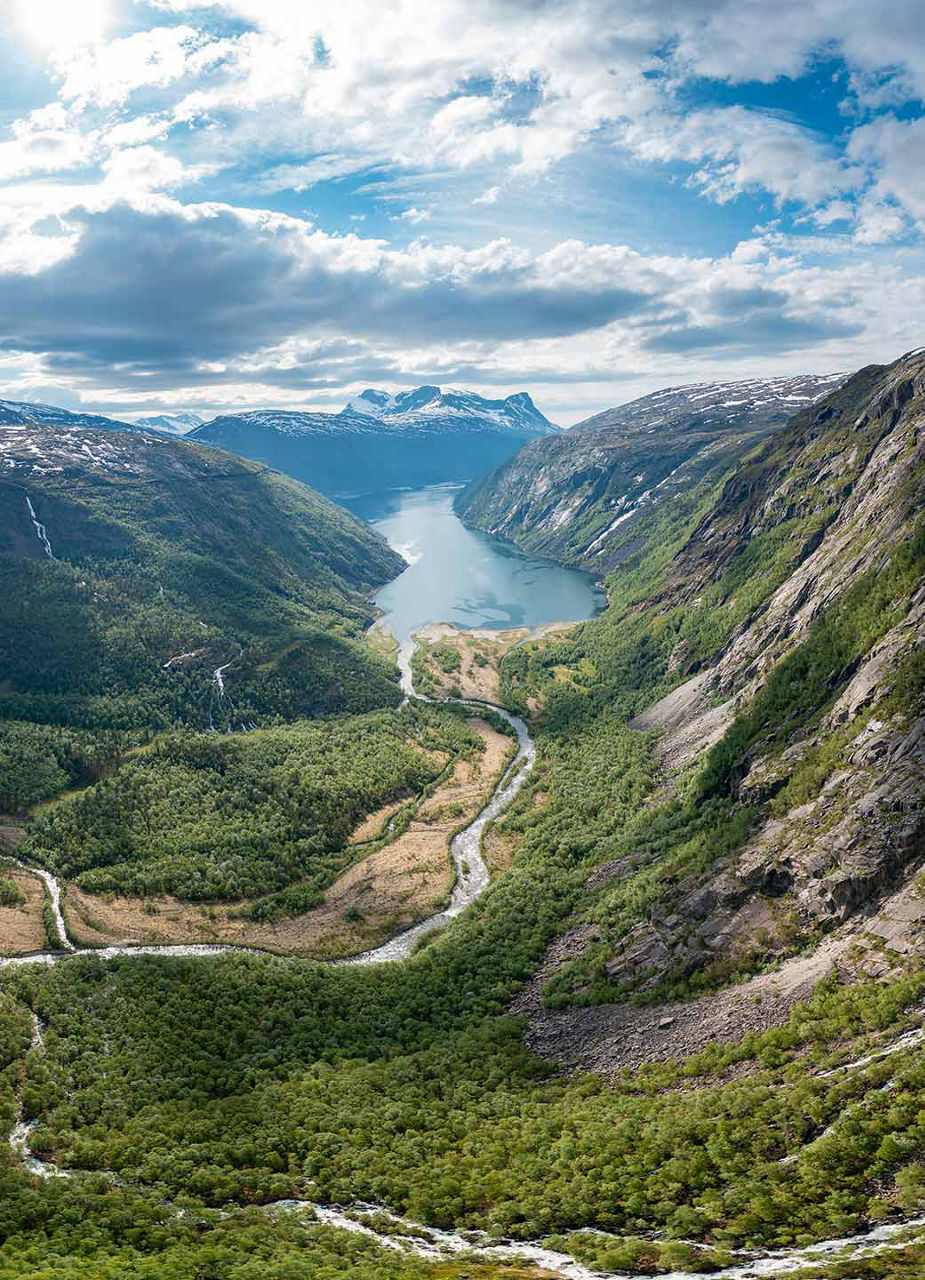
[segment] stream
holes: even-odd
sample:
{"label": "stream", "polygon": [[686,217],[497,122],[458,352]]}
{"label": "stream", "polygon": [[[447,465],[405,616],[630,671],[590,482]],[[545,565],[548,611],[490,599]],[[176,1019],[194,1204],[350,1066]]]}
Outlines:
{"label": "stream", "polygon": [[[548,1247],[543,1243],[493,1239],[480,1231],[451,1232],[408,1221],[377,1205],[330,1206],[306,1200],[283,1200],[263,1207],[267,1213],[301,1213],[314,1220],[373,1239],[384,1249],[407,1253],[434,1262],[467,1258],[489,1262],[523,1261],[567,1280],[607,1280],[611,1274],[598,1272],[566,1253]],[[446,699],[476,711],[488,709],[505,719],[517,736],[517,750],[488,802],[474,820],[451,840],[450,851],[456,871],[456,881],[448,907],[371,950],[342,960],[326,962],[337,965],[364,965],[408,959],[419,939],[451,922],[486,889],[490,877],[480,850],[485,826],[505,810],[524,784],[536,759],[535,745],[522,719],[493,704]],[[713,1280],[754,1280],[827,1265],[836,1255],[853,1259],[903,1247],[925,1223],[925,1217],[881,1226],[861,1235],[820,1242],[795,1252],[743,1252],[733,1267],[710,1272]],[[15,864],[44,881],[63,949],[0,959],[0,968],[34,964],[54,964],[71,956],[92,955],[104,960],[127,955],[163,955],[179,957],[206,957],[238,952],[265,954],[249,947],[217,944],[118,945],[102,948],[75,948],[68,939],[60,903],[60,887],[55,877],[43,869]],[[8,1140],[12,1151],[33,1175],[45,1178],[70,1178],[76,1173],[33,1155],[29,1140],[36,1121],[24,1119],[21,1093],[17,1098],[17,1118]],[[907,1032],[891,1045],[830,1072],[862,1068],[875,1059],[917,1044],[925,1031]],[[410,665],[414,641],[404,642],[398,658],[405,701],[420,696],[414,693]],[[35,1014],[31,1051],[44,1049],[40,1024]],[[673,1272],[661,1280],[698,1280],[703,1272]],[[607,1233],[584,1228],[578,1233],[619,1240]],[[369,1219],[394,1225],[395,1234],[372,1225]],[[626,1276],[622,1280],[650,1280],[650,1275]],[[697,1244],[707,1257],[711,1246]],[[215,674],[220,688],[222,668]],[[230,1206],[224,1214],[239,1212]]]}
{"label": "stream", "polygon": [[45,525],[38,520],[36,513],[30,498],[26,495],[25,500],[29,515],[35,530],[38,539],[42,546],[46,556],[53,560],[55,559]]}
{"label": "stream", "polygon": [[[450,923],[488,887],[489,873],[481,852],[482,836],[487,825],[506,809],[526,781],[535,761],[535,744],[523,719],[494,704],[443,698],[444,703],[454,702],[478,712],[488,710],[504,719],[513,729],[517,739],[516,753],[497,784],[491,798],[472,822],[454,836],[449,846],[456,876],[449,905],[442,911],[427,918],[371,950],[341,960],[322,962],[334,965],[364,965],[402,960],[411,955],[419,939]],[[46,887],[58,934],[64,949],[36,952],[21,956],[0,957],[0,969],[35,964],[54,964],[71,956],[93,955],[104,960],[130,955],[159,955],[200,958],[232,953],[268,954],[258,949],[236,944],[120,944],[97,948],[75,948],[68,938],[60,902],[60,887],[56,878],[48,871],[16,862],[20,868],[41,878]],[[413,641],[402,646],[399,656],[401,683],[406,703],[412,698],[430,702],[414,692],[410,664]],[[229,662],[212,674],[216,687],[223,693],[223,673]]]}

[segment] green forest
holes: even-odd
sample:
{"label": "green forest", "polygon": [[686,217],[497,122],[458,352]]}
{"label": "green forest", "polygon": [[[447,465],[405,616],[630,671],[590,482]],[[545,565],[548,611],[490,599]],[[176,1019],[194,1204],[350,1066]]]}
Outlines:
{"label": "green forest", "polygon": [[482,740],[460,718],[423,706],[231,735],[184,733],[167,734],[126,760],[113,775],[50,810],[31,825],[19,854],[94,893],[107,892],[143,896],[171,894],[189,901],[232,900],[272,894],[298,882],[300,909],[317,905],[327,884],[359,853],[347,840],[365,816],[391,800],[418,795],[461,753],[478,754]]}
{"label": "green forest", "polygon": [[[842,444],[850,401],[828,428],[773,440],[749,465],[747,484],[730,479],[711,495],[712,526],[754,529],[704,567],[695,535],[707,509],[672,520],[609,580],[610,609],[563,640],[519,647],[500,670],[508,705],[531,713],[538,767],[494,830],[512,844],[511,863],[461,916],[405,962],[353,968],[239,953],[204,960],[161,956],[87,957],[0,971],[0,1103],[9,1130],[20,1098],[33,1152],[76,1173],[72,1179],[34,1180],[7,1147],[0,1156],[0,1277],[213,1280],[526,1276],[531,1272],[464,1260],[429,1263],[267,1205],[294,1198],[341,1206],[369,1202],[433,1227],[482,1230],[517,1241],[546,1240],[603,1272],[716,1271],[740,1249],[799,1246],[925,1212],[925,1067],[918,1044],[843,1072],[840,1068],[913,1027],[925,996],[925,973],[914,956],[897,963],[887,980],[848,981],[834,970],[771,1031],[741,1033],[678,1060],[600,1074],[565,1071],[533,1053],[511,1005],[537,971],[551,942],[579,926],[592,929],[593,945],[561,967],[541,994],[548,1008],[567,1009],[635,998],[609,981],[603,961],[623,935],[670,899],[677,885],[741,847],[758,820],[786,798],[745,804],[737,786],[757,750],[777,759],[799,733],[818,735],[786,782],[796,804],[837,767],[847,739],[822,725],[866,653],[911,612],[925,570],[925,542],[914,500],[894,542],[833,608],[821,608],[710,751],[665,794],[654,734],[632,729],[630,718],[710,663],[805,558],[832,514],[823,488],[759,521],[761,492],[774,486],[785,448],[812,458]],[[455,755],[477,749],[465,722],[434,710],[379,708],[313,723],[266,723],[250,733],[203,733],[201,722],[163,732],[153,719],[131,724],[45,721],[42,738],[51,770],[46,788],[84,787],[34,820],[23,851],[94,889],[224,898],[280,894],[303,882],[319,892],[342,863],[348,831],[377,805],[428,785],[443,766],[420,749]],[[925,669],[916,651],[878,712],[904,723],[921,716]],[[827,1272],[831,1280],[921,1275],[920,1245]],[[674,975],[662,994],[684,997],[743,977],[730,972]],[[891,410],[856,431],[869,453]],[[615,861],[624,874],[594,887],[593,872]],[[4,742],[30,732],[21,713]],[[31,1046],[34,1013],[44,1046]],[[111,750],[122,763],[98,771]]]}
{"label": "green forest", "polygon": [[[402,568],[403,562],[372,530],[326,499],[283,476],[211,449],[156,438],[108,436],[114,460],[104,471],[69,467],[31,487],[32,500],[57,548],[51,560],[26,536],[28,487],[5,480],[0,484],[0,592],[6,604],[0,616],[0,719],[46,726],[41,777],[22,795],[27,803],[54,793],[50,759],[62,768],[59,727],[93,733],[151,734],[177,725],[223,729],[396,705],[400,699],[395,670],[362,640],[373,614],[366,593]],[[53,431],[41,428],[36,433],[51,465],[57,448]],[[224,689],[213,674],[223,668]]]}

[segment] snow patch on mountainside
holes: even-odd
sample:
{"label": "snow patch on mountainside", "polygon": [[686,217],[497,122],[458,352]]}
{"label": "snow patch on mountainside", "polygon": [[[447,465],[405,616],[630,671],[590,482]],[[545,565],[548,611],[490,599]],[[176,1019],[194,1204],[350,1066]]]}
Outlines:
{"label": "snow patch on mountainside", "polygon": [[477,420],[479,424],[490,425],[502,430],[524,431],[534,434],[546,434],[559,429],[537,409],[528,393],[521,392],[500,400],[489,400],[473,392],[455,388],[442,389],[438,386],[425,385],[412,391],[393,394],[377,389],[369,388],[350,400],[341,415],[358,415],[375,418],[385,424],[413,427],[421,426],[436,418],[456,424]]}
{"label": "snow patch on mountainside", "polygon": [[152,430],[175,435],[184,435],[202,425],[204,419],[194,412],[188,411],[183,411],[175,414],[164,414],[142,417],[136,420],[134,425],[148,430]]}
{"label": "snow patch on mountainside", "polygon": [[149,451],[169,443],[167,438],[138,432],[134,437],[105,434],[94,428],[73,427],[52,432],[46,428],[55,424],[22,424],[6,425],[0,421],[0,472],[17,480],[70,471],[82,473],[93,472],[103,475],[123,474],[129,476],[144,474]]}
{"label": "snow patch on mountainside", "polygon": [[633,550],[639,526],[664,504],[683,505],[709,476],[717,483],[735,462],[798,411],[839,387],[848,375],[833,373],[690,384],[662,389],[632,402],[605,410],[567,430],[530,441],[489,476],[473,484],[459,499],[456,507],[472,525],[506,537],[533,553],[552,556],[597,572],[607,571]]}

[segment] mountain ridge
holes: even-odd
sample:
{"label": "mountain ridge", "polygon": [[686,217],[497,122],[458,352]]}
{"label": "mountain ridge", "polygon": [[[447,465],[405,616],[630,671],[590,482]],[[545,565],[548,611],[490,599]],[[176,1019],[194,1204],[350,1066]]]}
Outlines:
{"label": "mountain ridge", "polygon": [[[695,1052],[722,1032],[711,1012],[733,1008],[731,993],[684,1005],[683,998],[778,964],[773,982],[751,977],[739,1002],[746,1009],[753,990],[764,1002],[757,1029],[784,1021],[794,1000],[806,997],[833,964],[852,981],[894,976],[920,951],[925,933],[925,909],[916,904],[925,828],[925,528],[921,516],[925,494],[925,353],[912,353],[887,366],[867,366],[801,411],[740,461],[676,540],[663,514],[664,557],[650,545],[635,552],[609,577],[615,603],[601,622],[584,626],[572,644],[511,666],[512,678],[536,697],[545,671],[585,667],[601,676],[581,697],[625,706],[631,731],[656,732],[662,807],[622,834],[612,862],[594,875],[597,900],[575,919],[571,953],[561,949],[530,996],[533,1047],[557,1060],[604,1070],[678,1055],[678,1030],[641,1045],[628,1034],[637,1020],[623,1012],[626,993],[662,1001],[657,1016],[683,1022],[682,1052]],[[628,909],[621,878],[651,864],[640,876],[665,877],[642,919]],[[659,836],[655,862],[649,846],[662,821],[681,836]],[[572,692],[558,694],[562,717]]]}
{"label": "mountain ridge", "polygon": [[488,401],[474,393],[425,386],[396,396],[370,388],[354,399],[338,414],[272,409],[222,415],[189,432],[189,438],[221,447],[270,465],[332,495],[467,480],[507,458],[524,441],[539,435],[559,434],[559,429],[539,412],[525,391],[501,401]]}
{"label": "mountain ridge", "polygon": [[560,430],[537,409],[529,393],[525,391],[512,394],[502,400],[490,400],[468,391],[455,388],[444,389],[434,385],[423,385],[411,391],[392,394],[379,389],[369,388],[350,400],[339,416],[357,413],[386,422],[394,421],[405,427],[432,428],[433,420],[445,421],[475,419],[481,422],[492,422],[502,429],[529,431],[535,428],[543,433]]}
{"label": "mountain ridge", "polygon": [[247,460],[161,434],[18,424],[0,428],[0,575],[9,605],[0,621],[0,652],[5,675],[0,714],[30,721],[114,728],[179,724],[229,727],[271,718],[388,706],[401,698],[391,671],[361,639],[374,614],[367,595],[405,566],[375,531],[319,494]]}
{"label": "mountain ridge", "polygon": [[658,508],[672,503],[679,512],[692,509],[746,453],[782,426],[796,410],[844,381],[848,374],[833,374],[689,384],[665,389],[594,415],[557,436],[530,441],[493,473],[475,480],[457,499],[456,508],[466,522],[486,532],[505,537],[525,549],[596,572],[607,572],[642,544]]}
{"label": "mountain ridge", "polygon": [[102,415],[70,410],[39,402],[0,399],[0,426],[25,425],[42,425],[133,432],[142,433],[145,429],[144,425],[125,422]]}
{"label": "mountain ridge", "polygon": [[199,414],[188,411],[170,414],[165,413],[138,418],[133,425],[147,429],[175,435],[185,435],[203,424],[204,420]]}

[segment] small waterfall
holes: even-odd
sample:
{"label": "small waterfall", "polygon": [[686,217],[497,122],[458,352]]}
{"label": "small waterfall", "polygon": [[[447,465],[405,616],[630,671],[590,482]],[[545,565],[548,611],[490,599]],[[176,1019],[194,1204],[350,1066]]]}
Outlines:
{"label": "small waterfall", "polygon": [[25,498],[28,511],[36,532],[38,538],[43,547],[48,558],[55,559],[49,539],[47,535],[46,526],[38,520],[31,500],[28,495]]}

